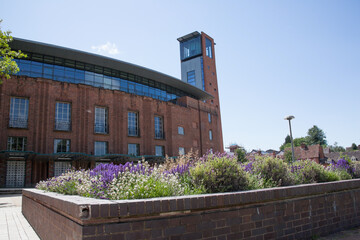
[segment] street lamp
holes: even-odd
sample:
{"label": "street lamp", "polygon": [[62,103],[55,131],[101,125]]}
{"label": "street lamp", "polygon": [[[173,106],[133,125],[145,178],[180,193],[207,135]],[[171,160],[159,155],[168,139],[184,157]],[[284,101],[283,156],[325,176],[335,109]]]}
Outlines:
{"label": "street lamp", "polygon": [[295,117],[291,115],[286,117],[285,116],[284,120],[288,120],[289,121],[290,135],[291,140],[292,154],[292,160],[294,163],[295,159],[294,154],[294,149],[293,140],[291,126],[291,120],[295,118]]}

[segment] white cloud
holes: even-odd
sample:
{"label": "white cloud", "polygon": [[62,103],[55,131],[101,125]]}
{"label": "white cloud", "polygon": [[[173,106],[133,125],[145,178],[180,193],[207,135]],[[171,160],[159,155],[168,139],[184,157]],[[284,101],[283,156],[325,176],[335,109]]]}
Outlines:
{"label": "white cloud", "polygon": [[91,49],[95,50],[98,53],[103,54],[116,55],[120,53],[117,47],[114,43],[107,42],[106,44],[95,46],[91,46]]}

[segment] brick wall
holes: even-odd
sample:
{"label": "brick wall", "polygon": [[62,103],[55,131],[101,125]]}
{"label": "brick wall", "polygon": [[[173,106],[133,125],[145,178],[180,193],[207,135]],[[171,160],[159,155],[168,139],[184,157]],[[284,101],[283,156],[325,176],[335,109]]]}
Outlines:
{"label": "brick wall", "polygon": [[[39,78],[19,77],[15,76],[3,83],[0,89],[0,114],[5,117],[0,118],[0,150],[6,150],[7,136],[16,136],[27,137],[27,150],[39,153],[52,153],[54,149],[54,139],[71,139],[71,152],[81,152],[89,154],[94,153],[94,141],[107,141],[109,145],[109,152],[127,154],[127,143],[140,143],[140,155],[155,155],[155,145],[161,145],[165,147],[165,153],[171,156],[178,156],[178,148],[183,146],[187,152],[192,148],[205,153],[210,146],[216,151],[222,152],[222,134],[214,135],[214,140],[210,141],[208,135],[209,129],[221,131],[221,123],[219,117],[219,110],[213,106],[201,103],[202,109],[198,108],[199,101],[185,97],[185,101],[190,107],[184,107],[168,102],[159,101],[148,97],[134,95],[118,91],[103,89],[85,85],[60,82]],[[11,97],[24,97],[29,99],[28,129],[14,129],[8,127],[9,121],[10,101]],[[55,106],[57,101],[67,102],[71,103],[71,132],[54,131]],[[94,134],[94,106],[99,106],[108,108],[109,124],[109,134]],[[140,137],[128,137],[127,132],[127,111],[137,111],[139,116]],[[155,139],[154,126],[154,115],[163,117],[164,122],[165,140]],[[185,136],[178,136],[177,127],[184,126]],[[208,112],[213,112],[213,122],[209,124],[206,117]],[[192,140],[196,140],[198,144],[194,145]],[[195,121],[197,127],[192,126]],[[200,140],[201,135],[206,136]]]}
{"label": "brick wall", "polygon": [[76,196],[66,196],[53,193],[47,193],[37,190],[23,190],[23,207],[22,212],[42,239],[51,239],[55,236],[60,239],[189,239],[309,239],[360,225],[360,179],[328,183],[303,185],[269,189],[221,194],[214,194],[141,200],[119,201],[113,201],[84,198]]}

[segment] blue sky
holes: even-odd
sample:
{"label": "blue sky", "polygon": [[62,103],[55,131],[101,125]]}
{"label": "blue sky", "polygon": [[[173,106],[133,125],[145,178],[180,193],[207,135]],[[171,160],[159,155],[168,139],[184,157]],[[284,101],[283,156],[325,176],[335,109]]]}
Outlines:
{"label": "blue sky", "polygon": [[0,18],[3,19],[2,30],[12,30],[13,36],[101,54],[149,68],[180,78],[180,68],[179,49],[177,38],[193,31],[203,31],[215,39],[216,45],[215,52],[216,56],[222,119],[224,146],[235,142],[247,149],[278,149],[289,131],[287,121],[282,119],[287,115],[295,115],[292,125],[294,137],[306,136],[308,129],[315,125],[324,130],[329,144],[336,142],[345,147],[354,142],[360,145],[360,1],[343,0],[255,1],[189,1],[106,1],[18,1],[14,0],[1,2]]}

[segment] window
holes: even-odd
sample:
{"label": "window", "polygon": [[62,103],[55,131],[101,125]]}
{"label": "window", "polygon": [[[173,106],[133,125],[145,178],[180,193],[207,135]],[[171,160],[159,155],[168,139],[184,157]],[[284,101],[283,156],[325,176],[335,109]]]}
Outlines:
{"label": "window", "polygon": [[71,104],[69,103],[60,102],[56,102],[55,117],[55,130],[66,131],[70,131],[71,125]]}
{"label": "window", "polygon": [[200,36],[201,35],[197,36],[188,40],[181,42],[180,43],[180,48],[181,60],[184,60],[191,57],[201,54],[201,40]]}
{"label": "window", "polygon": [[26,137],[8,137],[8,141],[7,150],[12,151],[26,151],[27,139]]}
{"label": "window", "polygon": [[208,122],[211,123],[212,121],[211,115],[212,114],[208,113]]}
{"label": "window", "polygon": [[94,148],[94,155],[104,155],[108,153],[108,144],[107,142],[95,141]]}
{"label": "window", "polygon": [[128,112],[128,136],[139,136],[138,119],[138,113],[134,112]]}
{"label": "window", "polygon": [[185,154],[185,150],[184,147],[179,147],[179,155],[184,155]]}
{"label": "window", "polygon": [[164,156],[164,147],[162,146],[155,146],[155,155],[158,156]]}
{"label": "window", "polygon": [[163,122],[163,118],[158,116],[155,116],[154,121],[155,119],[155,138],[158,139],[164,139]]}
{"label": "window", "polygon": [[205,40],[206,44],[206,56],[210,57],[211,59],[212,57],[212,43],[210,39],[206,38]]}
{"label": "window", "polygon": [[139,145],[137,144],[128,144],[128,155],[138,156],[140,155],[139,152]]}
{"label": "window", "polygon": [[180,135],[184,135],[184,128],[179,126],[178,129],[178,134]]}
{"label": "window", "polygon": [[54,166],[54,176],[56,177],[61,175],[71,169],[71,163],[69,162],[55,161]]}
{"label": "window", "polygon": [[209,130],[209,139],[212,140],[213,140],[212,130]]}
{"label": "window", "polygon": [[69,152],[70,152],[70,140],[68,139],[55,139],[54,142],[54,153]]}
{"label": "window", "polygon": [[95,107],[95,133],[108,133],[108,112],[106,108],[99,107]]}
{"label": "window", "polygon": [[194,70],[187,72],[187,82],[192,85],[195,86],[196,84],[195,74],[195,70]]}
{"label": "window", "polygon": [[10,114],[9,127],[18,128],[27,128],[28,122],[28,110],[29,100],[24,98],[19,98],[13,97],[11,98],[10,109]]}

